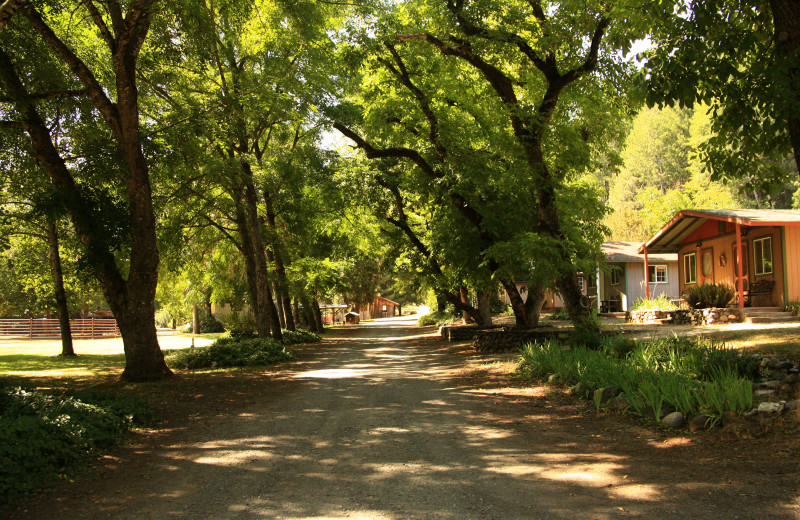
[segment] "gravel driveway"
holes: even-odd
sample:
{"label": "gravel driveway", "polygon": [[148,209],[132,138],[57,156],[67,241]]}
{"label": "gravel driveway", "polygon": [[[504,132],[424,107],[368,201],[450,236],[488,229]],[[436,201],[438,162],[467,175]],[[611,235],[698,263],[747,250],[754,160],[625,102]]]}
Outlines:
{"label": "gravel driveway", "polygon": [[79,482],[29,502],[14,518],[217,519],[301,519],[371,518],[375,519],[680,518],[799,518],[797,494],[791,487],[796,471],[763,487],[758,461],[731,456],[729,461],[709,460],[710,454],[690,439],[656,433],[620,416],[586,418],[584,403],[561,406],[540,389],[517,388],[501,392],[462,384],[458,371],[469,363],[426,329],[415,328],[408,319],[389,319],[330,333],[322,345],[310,347],[299,360],[272,374],[274,386],[254,385],[249,405],[223,410],[203,421],[187,422],[147,433],[144,440],[108,458]]}

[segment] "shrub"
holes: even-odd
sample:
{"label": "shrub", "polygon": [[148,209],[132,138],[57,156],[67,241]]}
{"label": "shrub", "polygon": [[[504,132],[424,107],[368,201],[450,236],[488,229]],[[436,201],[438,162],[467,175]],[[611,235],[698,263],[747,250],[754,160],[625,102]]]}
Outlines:
{"label": "shrub", "polygon": [[636,301],[630,311],[671,311],[679,310],[679,307],[673,303],[667,295],[662,294],[655,298],[648,299],[643,297],[636,300]]}
{"label": "shrub", "polygon": [[295,331],[285,330],[282,331],[283,339],[283,344],[290,345],[308,343],[316,343],[321,341],[321,337],[319,334],[303,329],[296,329]]}
{"label": "shrub", "polygon": [[447,325],[455,322],[458,318],[454,315],[452,311],[447,311],[441,312],[437,311],[420,316],[417,322],[419,326],[440,325]]}
{"label": "shrub", "polygon": [[735,293],[734,289],[728,285],[724,284],[707,284],[703,285],[694,285],[687,288],[684,292],[684,297],[691,309],[718,308],[726,307],[734,297]]}
{"label": "shrub", "polygon": [[171,328],[172,326],[173,316],[167,309],[163,308],[156,311],[155,318],[156,326],[162,328]]}
{"label": "shrub", "polygon": [[17,387],[0,389],[0,498],[0,503],[12,501],[29,490],[37,488],[60,475],[65,475],[79,463],[91,455],[109,448],[116,444],[138,418],[142,425],[147,422],[150,416],[149,407],[138,399],[118,394],[94,393],[86,398],[93,399],[96,404],[85,402],[73,396],[62,396],[58,397],[37,391],[31,391]]}
{"label": "shrub", "polygon": [[200,312],[200,333],[215,333],[224,332],[225,329],[223,325],[205,306]]}
{"label": "shrub", "polygon": [[695,341],[674,337],[638,342],[619,337],[604,338],[599,350],[588,349],[582,346],[568,347],[553,341],[525,346],[521,352],[519,372],[522,377],[541,378],[548,374],[557,374],[562,381],[579,382],[591,390],[613,385],[622,390],[629,406],[628,411],[642,416],[659,418],[663,408],[668,407],[689,414],[700,412],[708,413],[717,420],[727,410],[742,412],[751,408],[753,400],[752,383],[745,378],[753,375],[754,361],[735,350],[709,341]]}
{"label": "shrub", "polygon": [[291,353],[281,344],[270,338],[244,338],[222,337],[207,347],[191,348],[168,351],[166,358],[168,365],[174,368],[185,369],[222,368],[267,365],[293,359]]}
{"label": "shrub", "polygon": [[232,312],[231,313],[223,317],[224,323],[224,327],[229,333],[231,337],[238,338],[252,338],[256,337],[256,326],[254,318],[251,314],[248,313]]}
{"label": "shrub", "polygon": [[786,310],[791,312],[796,316],[800,316],[800,302],[791,302],[787,303],[785,308]]}
{"label": "shrub", "polygon": [[556,320],[569,320],[569,315],[566,309],[561,308],[559,309],[554,309],[551,314],[551,319]]}

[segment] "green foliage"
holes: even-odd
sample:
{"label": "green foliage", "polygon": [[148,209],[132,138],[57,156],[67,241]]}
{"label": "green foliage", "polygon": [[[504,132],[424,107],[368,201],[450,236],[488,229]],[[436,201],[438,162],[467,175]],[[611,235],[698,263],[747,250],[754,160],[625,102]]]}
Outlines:
{"label": "green foliage", "polygon": [[726,284],[706,284],[702,285],[694,285],[686,288],[683,295],[686,300],[691,309],[717,308],[723,308],[727,306],[735,296],[735,292],[733,288]]}
{"label": "green foliage", "polygon": [[285,345],[303,344],[310,343],[317,343],[321,341],[321,337],[319,334],[303,329],[296,329],[295,331],[283,330],[282,333],[283,341]]}
{"label": "green foliage", "polygon": [[611,337],[604,340],[601,349],[594,350],[583,347],[569,347],[552,341],[524,346],[518,372],[526,378],[542,378],[548,374],[557,374],[562,381],[579,382],[591,389],[613,386],[621,390],[629,405],[628,412],[647,417],[659,417],[664,406],[689,414],[704,412],[718,418],[726,410],[741,412],[749,410],[753,401],[751,378],[757,376],[757,365],[753,359],[743,355],[738,351],[707,341],[694,342],[688,339],[676,337],[639,342],[620,337]]}
{"label": "green foliage", "polygon": [[231,312],[223,317],[224,327],[228,332],[231,337],[238,338],[252,338],[256,337],[256,326],[254,318],[251,314],[240,312]]}
{"label": "green foliage", "polygon": [[0,392],[0,498],[0,503],[13,500],[27,492],[68,473],[90,456],[114,446],[132,425],[146,425],[153,419],[148,405],[138,398],[118,393],[95,392],[82,394],[78,397],[54,396],[38,391],[30,391],[19,388],[2,388]]}
{"label": "green foliage", "polygon": [[433,312],[420,316],[417,322],[418,326],[423,326],[436,325],[440,326],[444,325],[448,325],[459,319],[454,315],[452,310],[441,312]]}
{"label": "green foliage", "polygon": [[172,368],[193,370],[198,369],[255,366],[263,366],[291,360],[293,356],[284,346],[270,338],[238,338],[228,337],[219,339],[207,347],[192,348],[167,351],[166,356],[167,364]]}
{"label": "green foliage", "polygon": [[790,302],[785,305],[786,311],[790,311],[791,312],[796,316],[800,316],[800,302]]}
{"label": "green foliage", "polygon": [[679,310],[679,307],[674,303],[673,303],[667,295],[662,293],[662,294],[655,298],[648,299],[644,297],[639,297],[630,310],[633,311],[670,311]]}
{"label": "green foliage", "polygon": [[224,332],[225,329],[222,323],[204,306],[200,312],[200,334],[211,333],[215,333]]}
{"label": "green foliage", "polygon": [[556,320],[567,320],[569,319],[569,315],[566,309],[562,308],[558,308],[560,309],[554,309],[551,314],[551,319]]}

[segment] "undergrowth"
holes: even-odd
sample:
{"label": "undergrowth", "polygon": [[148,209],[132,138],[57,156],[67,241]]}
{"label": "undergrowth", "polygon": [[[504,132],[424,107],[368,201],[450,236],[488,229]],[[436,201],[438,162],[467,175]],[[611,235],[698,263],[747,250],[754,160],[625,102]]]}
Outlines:
{"label": "undergrowth", "polygon": [[269,338],[244,338],[222,337],[207,347],[192,348],[168,351],[166,355],[167,364],[172,368],[185,369],[228,368],[232,367],[261,366],[291,360],[293,355],[286,349],[284,345]]}
{"label": "undergrowth", "polygon": [[150,407],[138,397],[119,393],[89,392],[73,395],[52,395],[41,391],[29,390],[18,387],[1,387],[0,392],[0,503],[13,502],[25,493],[61,478],[66,478],[87,459],[105,451],[117,444],[131,427],[148,425],[152,419]]}
{"label": "undergrowth", "polygon": [[717,419],[726,411],[744,412],[752,408],[753,396],[750,379],[758,375],[758,364],[753,358],[709,340],[694,341],[676,337],[637,341],[617,336],[603,339],[599,348],[563,345],[554,341],[524,346],[519,371],[525,378],[543,378],[549,374],[556,374],[560,380],[575,384],[580,382],[590,391],[605,387],[615,387],[622,391],[630,412],[647,418],[660,417],[664,407],[687,414],[706,413]]}

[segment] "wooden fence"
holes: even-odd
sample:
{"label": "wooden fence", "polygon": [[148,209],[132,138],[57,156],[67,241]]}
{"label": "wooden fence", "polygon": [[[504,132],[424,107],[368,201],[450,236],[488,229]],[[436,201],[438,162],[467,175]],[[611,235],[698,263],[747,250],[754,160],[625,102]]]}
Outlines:
{"label": "wooden fence", "polygon": [[[58,319],[0,319],[0,336],[4,339],[55,339],[60,338],[60,327]],[[78,319],[70,320],[71,336],[76,339],[85,338],[100,338],[119,337],[120,333],[115,318],[92,318],[88,319]]]}

